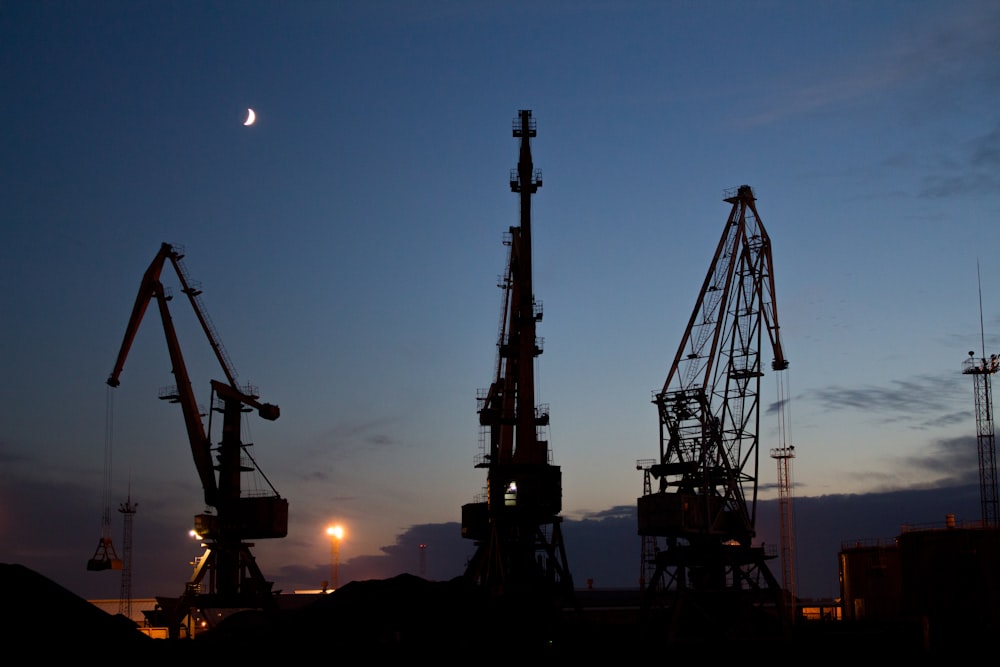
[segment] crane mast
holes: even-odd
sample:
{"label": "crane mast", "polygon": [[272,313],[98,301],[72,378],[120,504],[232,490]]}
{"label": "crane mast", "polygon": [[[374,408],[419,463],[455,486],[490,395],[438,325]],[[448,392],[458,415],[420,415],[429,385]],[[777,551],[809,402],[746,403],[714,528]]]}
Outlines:
{"label": "crane mast", "polygon": [[[732,209],[665,382],[653,396],[660,422],[659,459],[648,469],[659,485],[638,499],[639,535],[664,540],[664,546],[654,550],[653,575],[646,584],[643,606],[651,616],[655,610],[668,616],[670,632],[704,632],[715,636],[749,629],[748,625],[733,622],[731,602],[750,602],[748,611],[782,603],[780,587],[768,568],[763,547],[755,545],[760,426],[760,382],[764,372],[761,347],[766,342],[774,353],[769,369],[780,372],[788,367],[779,336],[770,240],[758,214],[752,189],[745,184],[723,198]],[[693,609],[700,609],[708,618],[691,619]]]}
{"label": "crane mast", "polygon": [[[259,401],[256,388],[250,385],[238,386],[235,372],[208,316],[200,302],[201,290],[189,281],[183,263],[183,249],[164,242],[143,276],[115,365],[107,380],[109,386],[118,387],[126,359],[150,301],[155,299],[160,314],[176,385],[160,392],[161,399],[180,404],[191,451],[203,490],[206,511],[194,517],[194,529],[206,549],[183,593],[166,609],[172,635],[179,632],[179,623],[197,601],[199,607],[236,608],[272,608],[274,602],[270,592],[271,584],[265,580],[251,553],[249,540],[286,537],[288,504],[271,486],[270,492],[245,494],[241,483],[242,473],[255,472],[263,476],[248,450],[251,445],[242,441],[241,423],[244,412],[256,409],[260,417],[273,421],[280,416],[279,406]],[[196,400],[168,304],[172,298],[159,278],[168,259],[173,267],[222,368],[226,381],[211,380],[211,411],[222,414],[221,440],[216,447],[211,440],[211,421],[207,429]]]}
{"label": "crane mast", "polygon": [[511,598],[519,596],[544,596],[553,601],[572,599],[573,589],[561,533],[561,468],[552,465],[545,431],[549,422],[548,406],[535,404],[534,360],[542,351],[535,325],[543,318],[540,304],[535,301],[532,282],[531,198],[542,184],[541,173],[533,168],[530,140],[538,134],[531,110],[521,110],[513,123],[513,135],[520,143],[518,167],[510,174],[510,190],[520,196],[520,225],[510,227],[504,242],[509,247],[507,267],[500,285],[504,295],[497,346],[496,372],[490,387],[477,396],[482,451],[476,465],[487,470],[486,500],[462,506],[462,536],[476,541],[477,548],[466,569],[466,577],[492,594]]}

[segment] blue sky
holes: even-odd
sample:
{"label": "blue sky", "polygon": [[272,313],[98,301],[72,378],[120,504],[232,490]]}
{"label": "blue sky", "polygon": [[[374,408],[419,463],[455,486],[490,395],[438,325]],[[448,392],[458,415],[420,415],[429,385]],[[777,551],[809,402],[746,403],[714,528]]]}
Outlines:
{"label": "blue sky", "polygon": [[[550,444],[562,471],[564,516],[576,520],[634,503],[643,485],[634,463],[658,453],[658,423],[651,393],[662,386],[728,214],[724,191],[748,183],[773,243],[777,307],[788,368],[794,495],[859,494],[967,483],[977,479],[972,384],[959,370],[969,350],[982,351],[979,280],[986,353],[1000,349],[996,213],[1000,199],[1000,6],[992,2],[388,2],[0,2],[0,218],[3,222],[0,421],[0,559],[75,578],[69,588],[114,597],[118,585],[82,569],[100,534],[108,377],[143,273],[163,241],[186,247],[185,262],[239,375],[283,411],[278,422],[250,421],[255,458],[290,506],[289,537],[257,546],[260,562],[322,571],[330,555],[323,529],[333,519],[348,526],[341,559],[378,554],[413,526],[453,522],[486,484],[485,473],[473,467],[479,444],[475,394],[491,382],[502,295],[496,284],[506,261],[503,233],[518,222],[518,200],[507,184],[518,153],[510,128],[519,108],[532,109],[538,130],[532,153],[545,182],[533,201],[534,295],[544,306],[536,396],[551,407]],[[152,587],[150,554],[175,548],[203,500],[178,409],[155,399],[160,387],[174,383],[159,320],[150,310],[114,393],[112,502],[136,501],[136,593]],[[195,388],[208,401],[209,381],[222,375],[186,304],[172,305]],[[761,487],[773,486],[777,473],[762,441]],[[190,566],[176,561],[163,577],[185,579]],[[942,519],[900,516],[899,523]],[[243,127],[248,107],[259,120]]]}

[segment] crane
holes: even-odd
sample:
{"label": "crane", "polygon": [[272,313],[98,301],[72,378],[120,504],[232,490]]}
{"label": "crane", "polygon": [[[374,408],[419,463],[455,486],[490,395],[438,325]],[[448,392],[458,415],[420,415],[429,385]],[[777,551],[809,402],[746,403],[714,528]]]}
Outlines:
{"label": "crane", "polygon": [[[730,214],[663,387],[652,395],[660,419],[659,458],[648,470],[659,486],[638,498],[638,533],[664,542],[662,548],[655,549],[653,575],[646,584],[642,606],[648,623],[664,620],[668,636],[718,638],[760,630],[752,620],[783,629],[782,591],[767,565],[764,546],[752,544],[756,533],[758,446],[760,435],[760,383],[765,371],[761,360],[765,338],[774,354],[770,369],[779,372],[788,368],[779,336],[770,240],[756,209],[756,197],[748,184],[727,192],[723,200],[731,205]],[[774,622],[761,610],[778,609]]]}
{"label": "crane", "polygon": [[464,575],[492,595],[513,599],[542,597],[556,605],[573,601],[573,587],[561,531],[561,469],[551,464],[546,429],[549,423],[548,405],[535,405],[534,361],[542,353],[541,341],[536,335],[536,324],[542,320],[542,307],[534,298],[532,281],[531,198],[542,184],[541,172],[534,169],[529,140],[538,134],[531,110],[521,110],[513,122],[513,135],[520,144],[518,168],[510,173],[510,190],[520,196],[520,226],[511,226],[503,242],[508,248],[507,271],[499,284],[504,295],[497,346],[496,373],[489,389],[477,394],[481,451],[475,467],[487,469],[487,499],[462,506],[462,537],[476,541],[476,548]]}
{"label": "crane", "polygon": [[[205,550],[183,594],[166,609],[171,633],[179,633],[179,625],[196,601],[199,607],[273,609],[272,582],[267,582],[250,551],[249,539],[284,538],[287,534],[288,502],[276,492],[249,453],[250,444],[241,441],[241,421],[244,413],[254,408],[261,418],[272,421],[280,417],[278,405],[261,402],[255,386],[238,384],[236,373],[200,300],[201,289],[189,280],[183,261],[184,253],[180,246],[163,243],[143,276],[116,362],[107,380],[109,387],[118,387],[126,359],[150,301],[155,300],[159,309],[176,385],[160,392],[160,399],[180,404],[191,452],[203,491],[206,510],[194,517],[194,532],[202,539]],[[216,448],[211,441],[211,413],[207,429],[198,406],[168,306],[171,297],[160,280],[161,271],[169,260],[224,373],[227,381],[211,380],[211,411],[222,413],[221,440]],[[270,491],[254,495],[244,494],[241,485],[242,473],[256,472],[267,481]]]}

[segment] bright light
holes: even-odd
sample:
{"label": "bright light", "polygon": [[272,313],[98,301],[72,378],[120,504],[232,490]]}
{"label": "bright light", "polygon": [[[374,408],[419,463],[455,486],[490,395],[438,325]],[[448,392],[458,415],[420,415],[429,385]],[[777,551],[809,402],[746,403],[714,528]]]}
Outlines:
{"label": "bright light", "polygon": [[327,535],[331,537],[331,573],[329,585],[331,590],[336,590],[338,586],[339,570],[339,548],[345,532],[341,525],[337,524],[328,527],[326,530]]}

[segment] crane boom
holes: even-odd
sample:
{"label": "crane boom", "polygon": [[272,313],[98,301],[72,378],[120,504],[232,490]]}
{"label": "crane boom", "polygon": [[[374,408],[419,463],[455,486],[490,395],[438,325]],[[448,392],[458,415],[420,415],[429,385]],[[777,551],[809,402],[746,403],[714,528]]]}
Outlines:
{"label": "crane boom", "polygon": [[176,392],[170,399],[180,403],[190,446],[204,494],[205,503],[214,506],[217,501],[218,488],[213,467],[211,452],[211,443],[206,433],[185,363],[181,351],[171,315],[167,304],[172,297],[168,295],[161,281],[160,276],[164,263],[168,258],[175,262],[181,254],[169,244],[164,243],[145,273],[138,292],[115,365],[106,383],[114,388],[120,385],[120,378],[125,362],[150,301],[155,298],[159,309],[176,385]]}
{"label": "crane boom", "polygon": [[[124,363],[137,331],[159,279],[164,263],[169,259],[181,283],[182,291],[187,295],[198,320],[231,387],[237,387],[237,375],[225,349],[206,311],[200,301],[201,290],[189,280],[183,261],[183,248],[164,242],[145,273],[140,287],[116,364],[108,380],[108,384],[114,387],[118,386],[118,378],[123,369]],[[166,300],[170,300],[171,296],[165,295]]]}
{"label": "crane boom", "polygon": [[178,246],[164,242],[143,276],[114,367],[107,380],[107,385],[118,387],[126,359],[151,300],[157,301],[176,384],[174,391],[162,397],[180,404],[192,453],[203,489],[206,504],[213,506],[218,505],[218,490],[212,454],[212,444],[203,423],[168,305],[172,297],[163,286],[160,277],[166,261],[170,261],[190,302],[227,379],[228,384],[212,380],[213,391],[223,400],[234,400],[256,409],[261,417],[273,421],[280,416],[279,406],[258,401],[251,386],[242,388],[237,385],[235,372],[208,316],[198,297],[202,292],[191,284],[183,265],[183,250]]}

